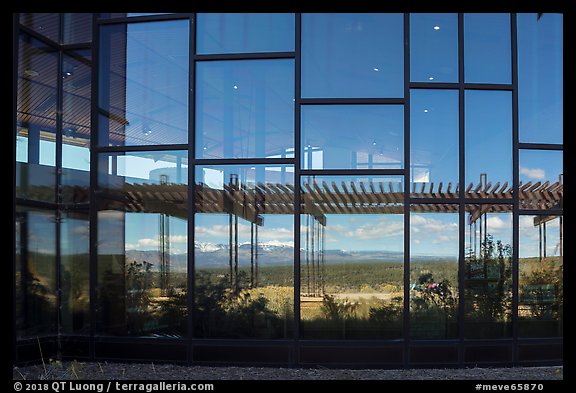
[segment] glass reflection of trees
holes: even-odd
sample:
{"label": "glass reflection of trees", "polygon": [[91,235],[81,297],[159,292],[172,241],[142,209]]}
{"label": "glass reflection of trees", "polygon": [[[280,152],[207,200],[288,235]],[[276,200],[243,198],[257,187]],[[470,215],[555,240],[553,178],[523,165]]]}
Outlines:
{"label": "glass reflection of trees", "polygon": [[511,265],[512,253],[511,238],[512,226],[511,205],[467,205],[468,221],[466,239],[467,243],[465,259],[465,335],[469,338],[492,338],[509,337],[511,333],[512,295],[512,278]]}
{"label": "glass reflection of trees", "polygon": [[304,178],[302,183],[301,232],[301,325],[303,338],[343,339],[400,338],[402,334],[403,292],[403,212],[402,183],[398,178],[382,177],[375,178],[353,177],[338,178],[328,177]]}
{"label": "glass reflection of trees", "polygon": [[562,336],[563,306],[563,216],[520,216],[520,223],[519,290],[519,337],[549,337]]}
{"label": "glass reflection of trees", "polygon": [[196,336],[206,338],[287,338],[292,336],[294,315],[293,300],[293,214],[294,208],[293,167],[288,165],[270,167],[262,165],[202,166],[196,169],[195,248],[195,294],[194,327]]}
{"label": "glass reflection of trees", "polygon": [[410,257],[410,334],[413,339],[435,339],[456,338],[458,334],[458,248],[459,230],[457,205],[416,204],[411,206],[410,228],[411,232],[410,239],[411,244]]}
{"label": "glass reflection of trees", "polygon": [[167,152],[141,152],[101,155],[99,159],[100,171],[98,197],[98,300],[97,304],[99,332],[108,335],[180,337],[185,335],[187,330],[187,185],[187,158],[184,152],[171,151]]}

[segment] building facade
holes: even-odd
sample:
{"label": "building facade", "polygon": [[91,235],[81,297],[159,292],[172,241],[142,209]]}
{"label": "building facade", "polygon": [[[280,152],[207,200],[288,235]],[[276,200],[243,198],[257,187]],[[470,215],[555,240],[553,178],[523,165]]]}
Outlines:
{"label": "building facade", "polygon": [[193,364],[249,364],[396,367],[561,364],[563,353],[563,14],[443,14],[298,14],[216,14],[22,13],[13,15],[14,41],[14,147],[13,363],[20,363],[45,357],[102,360],[172,361]]}

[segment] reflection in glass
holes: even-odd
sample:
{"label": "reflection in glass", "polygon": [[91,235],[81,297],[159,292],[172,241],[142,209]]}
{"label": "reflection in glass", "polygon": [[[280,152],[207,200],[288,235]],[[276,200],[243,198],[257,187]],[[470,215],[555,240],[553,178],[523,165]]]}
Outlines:
{"label": "reflection in glass", "polygon": [[93,13],[62,13],[63,23],[63,44],[67,44],[88,43],[92,41],[92,23]]}
{"label": "reflection in glass", "polygon": [[170,14],[168,13],[100,13],[100,19],[115,18],[133,17],[142,16],[157,15],[161,15]]}
{"label": "reflection in glass", "polygon": [[83,51],[73,52],[63,57],[63,99],[62,124],[62,173],[61,177],[62,189],[62,203],[85,203],[89,201],[90,139],[90,126],[91,74],[90,51]]}
{"label": "reflection in glass", "polygon": [[563,336],[563,216],[520,216],[519,227],[519,243],[520,247],[519,264],[519,303],[518,308],[520,337],[552,337]]}
{"label": "reflection in glass", "polygon": [[205,166],[196,168],[196,196],[194,257],[195,261],[195,303],[194,322],[195,336],[203,338],[288,338],[292,336],[293,322],[293,268],[294,246],[293,236],[294,192],[294,166],[243,165],[239,166]]}
{"label": "reflection in glass", "polygon": [[563,15],[559,13],[530,14],[521,13],[517,15],[518,37],[518,92],[519,134],[520,142],[533,143],[563,143]]}
{"label": "reflection in glass", "polygon": [[456,338],[458,334],[458,267],[459,245],[459,217],[457,205],[426,205],[411,205],[410,230],[410,309],[411,315],[410,319],[411,335],[412,339],[441,339]]}
{"label": "reflection in glass", "polygon": [[302,169],[397,169],[403,167],[404,113],[402,105],[310,105],[302,107]]}
{"label": "reflection in glass", "polygon": [[403,14],[368,14],[354,13],[340,14],[336,13],[326,14],[302,14],[302,97],[342,97],[349,98],[358,97],[362,98],[379,97],[403,97],[404,74],[403,59]]}
{"label": "reflection in glass", "polygon": [[458,198],[459,166],[459,136],[458,91],[448,90],[412,89],[410,95],[410,121],[411,171],[411,197],[435,197]]}
{"label": "reflection in glass", "polygon": [[511,91],[488,91],[466,90],[465,95],[465,152],[466,196],[473,198],[512,198],[512,108]]}
{"label": "reflection in glass", "polygon": [[58,54],[50,47],[27,35],[20,35],[19,41],[17,107],[16,186],[16,197],[44,201],[55,201],[55,192],[56,174],[54,169],[56,153],[55,145],[56,125],[56,114],[58,63]]}
{"label": "reflection in glass", "polygon": [[458,14],[412,13],[410,17],[410,77],[412,82],[458,82]]}
{"label": "reflection in glass", "polygon": [[73,334],[89,334],[89,328],[89,215],[87,211],[83,212],[68,211],[62,213],[60,224],[61,237],[60,244],[60,265],[61,309],[60,316],[62,332]]}
{"label": "reflection in glass", "polygon": [[100,94],[98,98],[99,111],[99,145],[106,146],[177,144],[185,144],[188,140],[188,96],[189,66],[188,55],[189,21],[167,21],[145,23],[106,25],[101,28],[99,78]]}
{"label": "reflection in glass", "polygon": [[196,34],[197,40],[196,53],[201,54],[238,53],[271,52],[286,52],[294,50],[294,14],[284,13],[200,13],[196,14],[197,30]]}
{"label": "reflection in glass", "polygon": [[520,209],[541,209],[543,210],[563,207],[563,151],[541,150],[519,150],[519,187]]}
{"label": "reflection in glass", "polygon": [[491,14],[472,13],[464,15],[464,57],[465,83],[500,83],[507,84],[511,83],[511,38],[510,15],[505,13]]}
{"label": "reflection in glass", "polygon": [[186,152],[165,151],[161,152],[144,152],[101,154],[99,158],[98,225],[97,331],[100,335],[181,337],[186,335],[187,293],[187,172],[188,162]]}
{"label": "reflection in glass", "polygon": [[56,270],[56,260],[55,213],[50,211],[17,206],[15,215],[16,221],[16,259],[15,263],[16,299],[16,308],[15,313],[17,338],[24,338],[56,334],[57,311]]}
{"label": "reflection in glass", "polygon": [[301,293],[301,337],[308,339],[373,339],[382,338],[394,339],[402,337],[404,236],[402,179],[382,176],[376,177],[319,177],[309,176],[302,179],[300,283]]}
{"label": "reflection in glass", "polygon": [[197,62],[196,68],[197,88],[196,97],[196,158],[263,158],[273,156],[278,158],[293,157],[294,139],[294,60],[281,60],[254,60]]}
{"label": "reflection in glass", "polygon": [[511,337],[512,293],[511,261],[512,257],[512,205],[466,205],[466,228],[465,239],[466,243],[464,288],[465,294],[465,317],[464,326],[466,338],[502,338]]}
{"label": "reflection in glass", "polygon": [[60,28],[60,15],[57,13],[19,13],[19,23],[51,40],[57,43],[59,42]]}

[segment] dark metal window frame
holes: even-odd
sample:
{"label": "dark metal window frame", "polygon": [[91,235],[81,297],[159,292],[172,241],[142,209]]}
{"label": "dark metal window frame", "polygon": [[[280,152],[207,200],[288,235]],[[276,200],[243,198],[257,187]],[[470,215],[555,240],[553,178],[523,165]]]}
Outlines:
{"label": "dark metal window frame", "polygon": [[[523,339],[518,337],[518,301],[519,215],[563,215],[563,210],[519,210],[519,151],[531,149],[563,151],[563,144],[520,143],[518,137],[518,70],[516,13],[510,13],[512,84],[464,83],[464,13],[458,13],[458,83],[410,82],[410,13],[404,13],[404,98],[301,98],[301,13],[295,13],[295,44],[293,52],[214,54],[196,54],[196,13],[172,14],[100,19],[98,14],[93,15],[92,44],[59,45],[18,23],[18,14],[14,14],[14,41],[13,72],[14,152],[15,156],[18,39],[20,32],[26,33],[60,51],[59,68],[61,74],[63,51],[92,48],[92,64],[99,64],[100,27],[108,25],[183,20],[189,21],[189,81],[188,144],[138,146],[98,146],[98,67],[92,67],[91,119],[90,206],[90,311],[89,359],[100,359],[97,349],[98,342],[111,342],[140,344],[151,340],[134,337],[104,337],[96,333],[97,271],[98,266],[97,243],[98,216],[97,203],[98,157],[100,153],[177,150],[188,152],[188,240],[187,275],[188,337],[180,340],[153,340],[158,343],[167,342],[186,346],[187,363],[196,363],[194,350],[199,346],[223,345],[250,346],[287,346],[293,351],[289,363],[293,365],[302,364],[300,356],[301,349],[311,346],[334,346],[354,348],[365,345],[399,345],[402,349],[403,366],[411,366],[410,354],[413,347],[423,345],[456,345],[458,353],[458,366],[466,366],[466,348],[476,344],[510,345],[513,365],[519,362],[519,345],[527,343],[563,343],[562,338]],[[274,340],[232,340],[204,339],[195,337],[193,328],[195,283],[193,246],[195,231],[195,169],[197,165],[239,165],[243,164],[290,164],[294,166],[294,336],[288,339]],[[303,340],[300,336],[300,270],[301,178],[311,175],[342,176],[375,175],[389,175],[404,176],[404,295],[402,340]],[[410,196],[410,89],[450,89],[459,91],[459,184],[465,184],[465,90],[512,91],[513,171],[513,197],[509,199],[491,199],[469,198],[462,191],[457,198],[416,198]],[[195,105],[196,61],[275,59],[294,59],[295,92],[294,121],[294,158],[197,159],[195,155]],[[305,170],[301,168],[301,105],[337,105],[342,104],[395,104],[404,106],[404,169],[338,170]],[[458,313],[459,338],[440,340],[416,340],[410,338],[410,206],[423,203],[432,204],[454,204],[459,206]],[[512,322],[512,337],[504,339],[480,340],[465,339],[464,328],[465,208],[466,204],[509,204],[513,205],[512,255],[513,311]],[[53,203],[24,200],[16,197],[14,189],[14,214],[17,205],[73,209],[86,207],[63,206],[58,199]],[[62,81],[58,88],[58,106],[62,107]],[[61,145],[57,149],[57,168],[61,168]],[[17,341],[14,333],[13,345],[14,359],[17,359]],[[60,110],[57,119],[57,128],[62,126],[62,115]],[[61,234],[57,229],[58,249]],[[59,144],[63,136],[59,133]],[[61,183],[58,175],[57,186]]]}

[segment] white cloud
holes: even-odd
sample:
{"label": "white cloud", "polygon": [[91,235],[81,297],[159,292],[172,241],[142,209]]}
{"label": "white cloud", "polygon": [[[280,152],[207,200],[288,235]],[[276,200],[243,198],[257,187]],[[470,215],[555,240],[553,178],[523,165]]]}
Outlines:
{"label": "white cloud", "polygon": [[[293,239],[293,233],[292,229],[281,227],[268,227],[264,226],[259,228],[258,233],[259,240],[265,241],[266,240],[289,240]],[[211,226],[196,226],[195,229],[196,235],[200,237],[205,236],[219,237],[223,239],[228,239],[229,233],[229,226],[227,225],[216,224]],[[250,225],[239,223],[238,228],[239,233],[244,233],[249,235],[251,230]]]}
{"label": "white cloud", "polygon": [[492,231],[497,231],[501,229],[506,229],[511,228],[512,223],[511,221],[511,216],[509,216],[510,219],[504,220],[499,217],[493,216],[487,218],[487,227],[489,232]]}
{"label": "white cloud", "polygon": [[529,168],[520,166],[519,171],[521,175],[524,175],[531,179],[538,180],[543,180],[545,177],[545,170],[540,168]]}
{"label": "white cloud", "polygon": [[[157,250],[159,247],[159,239],[147,238],[141,238],[136,241],[136,243],[125,243],[125,249],[128,250],[138,249],[141,250]],[[170,244],[187,244],[187,235],[170,235]],[[176,251],[172,246],[172,252]]]}
{"label": "white cloud", "polygon": [[351,232],[350,230],[350,235],[355,238],[361,240],[368,240],[377,239],[383,237],[387,237],[398,236],[403,234],[403,222],[389,222],[381,221],[373,225],[367,225],[357,228]]}

